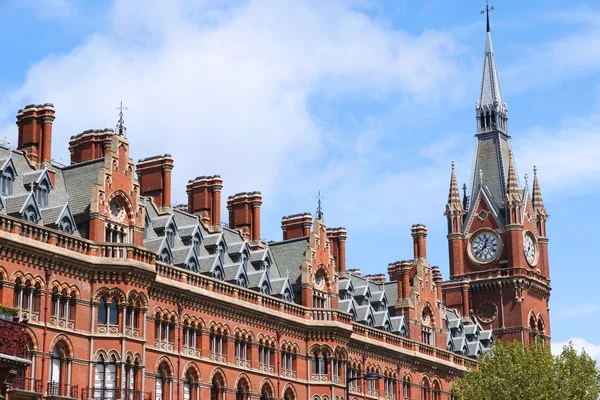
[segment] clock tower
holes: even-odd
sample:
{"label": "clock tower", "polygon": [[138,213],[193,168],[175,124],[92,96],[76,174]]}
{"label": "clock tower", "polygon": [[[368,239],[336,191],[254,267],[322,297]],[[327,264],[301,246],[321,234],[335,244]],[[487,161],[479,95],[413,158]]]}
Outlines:
{"label": "clock tower", "polygon": [[522,186],[519,180],[508,128],[508,108],[502,97],[490,32],[488,19],[480,96],[476,104],[476,144],[473,171],[469,189],[463,184],[462,200],[452,163],[449,195],[445,212],[448,222],[450,280],[444,284],[446,306],[462,310],[463,318],[473,314],[485,329],[493,328],[495,337],[507,341],[517,340],[523,342],[538,341],[549,342],[550,336],[548,303],[551,289],[549,273],[546,228],[547,213],[544,206],[536,168],[534,167],[532,190],[526,175]]}

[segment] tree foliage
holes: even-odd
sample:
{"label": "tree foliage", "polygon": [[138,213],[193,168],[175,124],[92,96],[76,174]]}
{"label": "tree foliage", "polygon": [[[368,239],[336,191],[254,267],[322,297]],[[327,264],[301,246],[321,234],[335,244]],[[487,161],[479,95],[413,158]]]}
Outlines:
{"label": "tree foliage", "polygon": [[453,389],[459,400],[495,400],[499,399],[512,400],[598,400],[600,396],[600,373],[596,367],[596,362],[584,350],[578,355],[571,343],[564,347],[560,355],[553,356],[549,348],[542,345],[523,346],[519,341],[506,344],[499,343],[481,358],[477,369],[470,370],[462,377],[455,381]]}

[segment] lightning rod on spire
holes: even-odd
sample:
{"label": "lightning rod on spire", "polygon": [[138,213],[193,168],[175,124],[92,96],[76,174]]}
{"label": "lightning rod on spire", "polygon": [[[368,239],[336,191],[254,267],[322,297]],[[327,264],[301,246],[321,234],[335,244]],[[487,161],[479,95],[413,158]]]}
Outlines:
{"label": "lightning rod on spire", "polygon": [[482,14],[486,13],[486,18],[487,26],[486,31],[489,32],[490,32],[490,25],[489,14],[494,12],[494,6],[491,6],[490,8],[488,1],[486,1],[486,3],[485,7],[482,8],[481,13]]}

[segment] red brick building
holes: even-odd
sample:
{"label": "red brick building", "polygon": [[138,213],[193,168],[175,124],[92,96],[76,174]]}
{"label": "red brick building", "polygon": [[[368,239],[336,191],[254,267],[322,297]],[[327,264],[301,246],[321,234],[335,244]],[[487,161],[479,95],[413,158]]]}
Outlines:
{"label": "red brick building", "polygon": [[[283,241],[261,241],[260,218],[262,194],[253,190],[227,198],[228,224],[224,224],[221,211],[223,180],[218,176],[198,176],[187,183],[188,204],[180,208],[171,206],[171,173],[175,161],[168,155],[147,158],[134,165],[121,121],[117,130],[90,130],[70,138],[71,166],[52,164],[51,141],[55,110],[51,104],[27,106],[17,114],[18,149],[0,148],[0,305],[15,308],[27,323],[27,357],[31,364],[19,375],[33,383],[8,389],[9,396],[95,399],[226,400],[260,398],[337,400],[345,398],[347,382],[351,399],[450,399],[451,381],[476,363],[476,358],[492,346],[495,336],[526,341],[539,335],[547,339],[549,282],[545,229],[546,215],[536,175],[532,195],[518,184],[506,124],[506,107],[501,98],[492,47],[488,31],[481,98],[477,106],[478,144],[472,195],[460,197],[453,169],[447,208],[450,254],[450,280],[443,283],[441,272],[427,260],[427,227],[417,223],[411,229],[414,251],[411,259],[388,264],[389,281],[382,275],[361,276],[359,271],[346,271],[346,228],[327,228],[321,212],[290,215],[282,219]],[[383,376],[379,381],[356,379],[371,371]]]}

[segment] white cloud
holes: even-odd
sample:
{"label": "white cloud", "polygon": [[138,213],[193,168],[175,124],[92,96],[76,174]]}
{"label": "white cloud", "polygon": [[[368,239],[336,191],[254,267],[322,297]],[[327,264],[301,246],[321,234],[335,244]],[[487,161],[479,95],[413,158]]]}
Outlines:
{"label": "white cloud", "polygon": [[[600,146],[600,131],[596,128],[600,120],[599,116],[591,116],[580,120],[569,120],[555,130],[548,130],[540,128],[534,128],[515,141],[514,146],[517,160],[533,160],[537,164],[542,192],[546,195],[559,197],[572,196],[598,192],[600,185],[600,159],[596,153]],[[520,171],[521,175],[527,171],[531,177],[532,165],[521,165]]]}
{"label": "white cloud", "polygon": [[[456,58],[461,49],[450,36],[442,32],[425,32],[417,36],[380,24],[343,3],[333,2],[304,3],[252,1],[246,4],[228,3],[218,9],[201,2],[148,2],[124,0],[117,2],[104,31],[95,33],[69,53],[49,56],[31,67],[21,88],[0,98],[0,135],[15,137],[14,116],[17,109],[28,103],[54,102],[57,112],[54,133],[54,155],[66,157],[68,137],[90,128],[114,127],[117,117],[116,106],[122,99],[129,108],[125,118],[134,159],[169,151],[175,158],[174,199],[185,200],[185,182],[197,175],[219,173],[224,177],[226,194],[244,190],[261,190],[268,193],[277,193],[285,173],[286,187],[297,176],[306,175],[300,168],[321,155],[323,129],[307,109],[311,96],[318,94],[332,96],[349,93],[379,95],[394,91],[412,103],[428,105],[450,100],[444,95],[460,96],[462,84]],[[376,185],[387,187],[402,183],[403,176],[383,176]],[[331,167],[330,175],[349,174],[338,167]],[[419,176],[407,171],[405,178],[414,183]]]}
{"label": "white cloud", "polygon": [[594,344],[589,342],[582,338],[578,338],[574,337],[564,342],[552,342],[551,347],[552,353],[556,355],[561,353],[564,346],[565,346],[572,342],[574,348],[579,352],[583,349],[589,354],[591,358],[595,359],[596,361],[600,361],[600,345]]}

